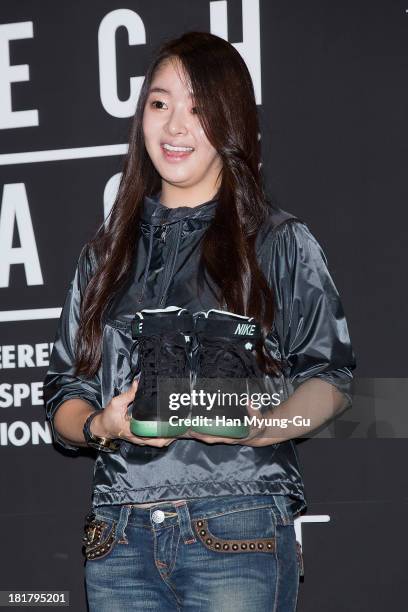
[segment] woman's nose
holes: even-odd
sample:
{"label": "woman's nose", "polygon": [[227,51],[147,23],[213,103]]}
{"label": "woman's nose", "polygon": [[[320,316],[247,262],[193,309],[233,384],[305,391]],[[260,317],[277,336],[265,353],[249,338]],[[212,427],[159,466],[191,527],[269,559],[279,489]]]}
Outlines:
{"label": "woman's nose", "polygon": [[186,133],[188,130],[188,126],[187,121],[185,115],[183,111],[173,111],[169,119],[167,126],[170,134]]}

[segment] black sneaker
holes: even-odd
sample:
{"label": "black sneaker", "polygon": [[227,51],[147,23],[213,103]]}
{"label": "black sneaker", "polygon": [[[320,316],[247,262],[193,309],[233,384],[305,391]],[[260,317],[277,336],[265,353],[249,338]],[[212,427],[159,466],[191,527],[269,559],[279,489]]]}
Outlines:
{"label": "black sneaker", "polygon": [[176,412],[171,408],[170,397],[172,393],[173,405],[176,394],[190,393],[190,382],[191,374],[189,348],[194,322],[192,315],[185,309],[173,306],[162,309],[145,309],[137,313],[131,324],[132,336],[139,350],[139,354],[135,373],[140,375],[139,383],[131,409],[132,413],[130,428],[134,435],[144,437],[174,437],[184,434],[188,428],[182,422],[190,413],[190,406],[180,406]]}
{"label": "black sneaker", "polygon": [[[195,327],[197,343],[194,349],[194,364],[195,376],[193,380],[193,387],[195,391],[192,408],[192,430],[205,434],[236,438],[244,438],[248,436],[250,429],[245,419],[248,404],[246,400],[251,392],[250,380],[261,376],[253,349],[256,341],[261,337],[260,327],[254,319],[225,311],[212,309],[207,312],[195,314]],[[215,399],[210,401],[209,396],[204,394],[209,394]]]}

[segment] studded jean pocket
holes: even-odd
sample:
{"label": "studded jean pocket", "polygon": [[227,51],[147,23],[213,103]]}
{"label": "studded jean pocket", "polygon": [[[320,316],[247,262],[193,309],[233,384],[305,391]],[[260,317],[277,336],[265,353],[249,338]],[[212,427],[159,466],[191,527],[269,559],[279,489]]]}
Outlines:
{"label": "studded jean pocket", "polygon": [[208,549],[220,553],[251,553],[255,552],[274,553],[276,549],[275,528],[274,516],[269,507],[245,509],[226,513],[206,519],[204,518],[192,520],[193,527],[201,543]]}
{"label": "studded jean pocket", "polygon": [[85,555],[88,560],[96,560],[107,556],[112,549],[116,541],[116,532],[117,524],[115,520],[104,519],[96,517],[94,513],[92,512],[87,515],[85,521],[84,530],[85,534],[83,538],[84,543],[83,550]]}

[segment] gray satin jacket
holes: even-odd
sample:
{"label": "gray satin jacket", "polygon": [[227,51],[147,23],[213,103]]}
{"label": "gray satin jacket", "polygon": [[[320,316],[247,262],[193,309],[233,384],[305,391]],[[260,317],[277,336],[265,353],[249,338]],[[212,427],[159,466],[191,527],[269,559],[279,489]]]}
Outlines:
{"label": "gray satin jacket", "polygon": [[[57,408],[68,399],[81,398],[101,410],[113,396],[126,390],[131,382],[129,355],[133,343],[129,324],[135,313],[143,308],[157,308],[172,305],[186,307],[193,313],[219,306],[209,284],[199,296],[197,284],[197,271],[200,240],[215,215],[217,199],[193,207],[168,208],[161,204],[157,196],[145,197],[140,238],[137,243],[133,266],[127,282],[112,302],[105,317],[101,366],[95,378],[85,379],[74,376],[74,340],[77,328],[81,298],[92,273],[94,262],[88,248],[84,247],[79,257],[75,274],[65,300],[44,385],[46,413],[55,441],[67,449],[79,453],[79,448],[62,440],[52,424]],[[270,218],[256,238],[259,261],[275,295],[277,313],[273,328],[267,339],[268,350],[286,362],[283,378],[286,397],[300,384],[311,377],[318,377],[337,387],[351,402],[350,387],[356,363],[340,298],[329,272],[323,250],[304,222],[279,208],[271,207]],[[285,494],[290,497],[295,516],[306,507],[303,483],[294,442],[290,440],[262,447],[253,447],[237,444],[208,444],[195,440],[179,439],[163,449],[123,442],[119,453],[98,452],[95,463],[92,502],[93,507],[105,504],[141,503],[184,498],[244,494]]]}

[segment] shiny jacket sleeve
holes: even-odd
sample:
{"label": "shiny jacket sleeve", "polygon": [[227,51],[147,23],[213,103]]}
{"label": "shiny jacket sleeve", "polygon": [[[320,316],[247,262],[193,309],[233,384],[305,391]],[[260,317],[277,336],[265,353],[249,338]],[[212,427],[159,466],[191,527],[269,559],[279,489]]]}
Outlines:
{"label": "shiny jacket sleeve", "polygon": [[274,232],[271,268],[277,310],[275,323],[281,355],[286,362],[284,375],[295,390],[303,382],[312,377],[318,377],[333,385],[344,394],[351,406],[351,384],[356,363],[345,316],[339,294],[327,266],[327,259],[321,246],[303,221],[296,220],[283,223]]}
{"label": "shiny jacket sleeve", "polygon": [[91,274],[92,262],[87,245],[82,250],[77,265],[74,277],[69,288],[58,324],[56,335],[48,369],[44,382],[44,401],[46,413],[46,417],[49,422],[54,441],[67,449],[78,452],[80,447],[68,443],[60,437],[54,426],[54,417],[57,410],[62,403],[70,399],[77,398],[85,400],[96,409],[101,408],[101,385],[99,373],[90,379],[74,375],[74,344],[78,326],[81,300]]}

